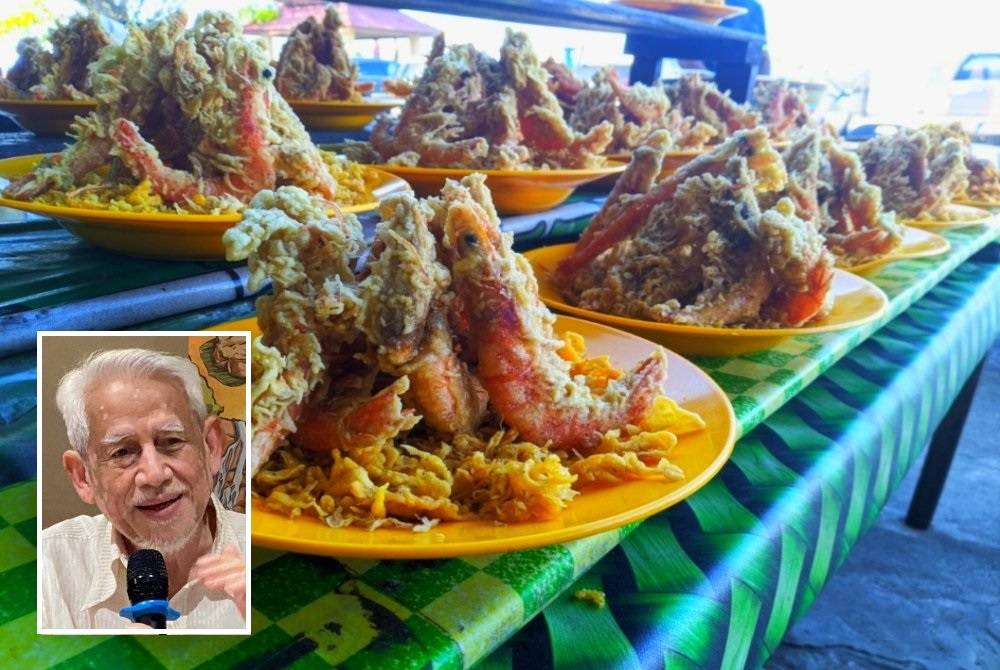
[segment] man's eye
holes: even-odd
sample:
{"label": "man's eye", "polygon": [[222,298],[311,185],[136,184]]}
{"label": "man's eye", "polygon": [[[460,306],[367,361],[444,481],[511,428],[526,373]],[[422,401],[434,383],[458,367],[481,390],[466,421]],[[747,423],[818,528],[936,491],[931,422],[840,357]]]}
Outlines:
{"label": "man's eye", "polygon": [[110,455],[110,459],[118,461],[123,461],[128,459],[135,455],[136,451],[135,448],[127,447],[115,449]]}

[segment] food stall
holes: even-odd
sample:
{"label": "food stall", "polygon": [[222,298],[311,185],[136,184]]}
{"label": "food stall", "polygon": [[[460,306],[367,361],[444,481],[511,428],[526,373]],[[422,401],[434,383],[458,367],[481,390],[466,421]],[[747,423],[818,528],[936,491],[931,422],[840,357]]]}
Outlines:
{"label": "food stall", "polygon": [[[330,119],[385,110],[356,110],[369,103],[352,78],[296,77],[263,60],[257,70],[288,105],[266,108],[253,88],[240,89],[242,123],[230,149],[242,151],[239,171],[190,179],[196,159],[169,168],[129,131],[153,132],[151,117],[125,123],[106,112],[99,93],[95,116],[118,143],[93,168],[117,156],[137,175],[117,191],[101,191],[103,173],[64,188],[44,170],[75,164],[77,152],[61,159],[9,159],[59,151],[65,139],[4,132],[0,148],[10,182],[0,209],[0,641],[29,666],[147,664],[150,667],[761,667],[873,522],[925,446],[933,443],[909,521],[927,527],[985,355],[1000,331],[999,201],[977,199],[967,186],[918,192],[927,206],[876,183],[895,150],[883,139],[855,155],[778,89],[751,109],[761,38],[681,17],[615,4],[372,0],[369,4],[625,33],[634,58],[630,86],[608,73],[589,90],[614,100],[624,123],[559,114],[559,93],[576,89],[514,33],[489,72],[548,72],[540,88],[510,76],[496,96],[515,106],[516,139],[456,124],[446,141],[419,124],[454,103],[424,97],[436,73],[460,63],[485,63],[474,51],[432,58],[422,80],[364,131],[323,128],[321,154],[298,122],[285,117],[310,102]],[[422,306],[428,323],[453,328],[462,346],[452,364],[473,371],[490,399],[455,445],[439,452],[425,433],[382,447],[399,461],[425,459],[390,473],[417,489],[416,473],[447,467],[450,494],[414,501],[388,476],[367,499],[338,485],[355,446],[335,441],[318,462],[288,440],[328,435],[304,421],[298,438],[276,435],[259,463],[253,511],[251,636],[35,636],[36,334],[39,330],[195,330],[222,326],[256,333],[259,295],[296,296],[314,305],[333,298],[299,276],[295,281],[268,265],[282,215],[334,248],[340,239],[372,250],[365,274],[342,267],[332,251],[325,266],[348,291],[378,297],[360,305],[372,318],[357,323],[392,322],[386,286],[409,298],[428,287],[410,279],[445,271],[456,311],[436,322],[428,315],[444,299],[438,288]],[[548,357],[596,408],[641,395],[647,371],[661,364],[655,418],[625,413],[582,436],[571,401],[533,404],[504,391],[514,384],[549,391],[539,365],[525,359]],[[400,378],[419,386],[424,367],[388,359],[414,344],[397,331],[357,326],[379,353],[364,360],[393,379],[407,431],[413,404],[434,418],[435,405],[398,390]],[[735,259],[717,311],[714,283],[650,298],[661,286],[621,289],[652,264],[675,274]],[[717,85],[686,79],[669,99],[651,84],[663,56],[713,60]],[[741,225],[717,255],[697,256],[726,226],[704,230],[705,201]],[[288,184],[337,198],[337,217],[292,202]],[[962,140],[930,130],[911,140],[962,162]],[[327,502],[288,472],[313,462]],[[255,140],[280,147],[255,181]],[[310,96],[303,81],[345,91],[341,100]],[[698,237],[677,255],[675,219]],[[280,139],[259,140],[251,120],[265,118]],[[309,266],[309,245],[281,238]],[[556,109],[558,120],[540,130],[531,119]],[[824,236],[802,222],[830,217]],[[566,144],[552,144],[552,127],[566,130]]]}

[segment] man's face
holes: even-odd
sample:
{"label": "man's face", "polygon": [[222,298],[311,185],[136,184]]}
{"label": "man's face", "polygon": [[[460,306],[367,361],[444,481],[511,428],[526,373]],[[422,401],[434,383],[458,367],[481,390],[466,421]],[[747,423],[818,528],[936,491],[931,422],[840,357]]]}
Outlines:
{"label": "man's face", "polygon": [[[112,377],[93,384],[85,398],[89,432],[87,452],[84,456],[87,481],[83,487],[74,480],[81,497],[97,506],[117,530],[137,548],[155,548],[165,553],[176,551],[191,539],[206,510],[219,457],[214,434],[219,431],[212,417],[202,427],[189,409],[186,397],[178,385],[166,379]],[[210,432],[211,447],[206,445],[205,432]]]}

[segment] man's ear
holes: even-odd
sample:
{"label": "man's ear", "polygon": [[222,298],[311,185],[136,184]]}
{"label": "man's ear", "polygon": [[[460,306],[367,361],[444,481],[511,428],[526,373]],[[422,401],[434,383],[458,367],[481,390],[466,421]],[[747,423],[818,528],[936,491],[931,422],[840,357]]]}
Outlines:
{"label": "man's ear", "polygon": [[90,478],[84,459],[76,450],[66,450],[62,456],[62,462],[65,469],[69,476],[75,490],[82,501],[91,505],[95,504],[95,493],[93,483]]}
{"label": "man's ear", "polygon": [[226,447],[226,441],[223,423],[225,420],[216,415],[211,415],[206,418],[203,428],[206,450],[208,458],[207,461],[210,473],[214,479],[220,468],[222,455]]}

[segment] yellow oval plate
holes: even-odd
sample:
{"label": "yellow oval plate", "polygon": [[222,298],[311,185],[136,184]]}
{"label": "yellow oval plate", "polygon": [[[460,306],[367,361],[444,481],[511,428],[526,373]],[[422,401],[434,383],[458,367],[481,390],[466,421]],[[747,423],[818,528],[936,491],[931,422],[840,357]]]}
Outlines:
{"label": "yellow oval plate", "polygon": [[888,299],[882,290],[867,280],[842,270],[835,269],[830,290],[834,296],[834,303],[830,314],[816,324],[794,328],[728,328],[662,323],[602,313],[573,306],[565,302],[552,279],[551,273],[562,259],[568,256],[574,245],[570,243],[539,248],[523,253],[534,269],[542,301],[551,308],[581,317],[617,326],[687,355],[725,356],[752,352],[768,348],[791,336],[823,333],[847,329],[867,323],[882,316],[888,307]]}
{"label": "yellow oval plate", "polygon": [[854,273],[865,273],[889,263],[900,260],[930,257],[947,253],[951,247],[950,242],[945,238],[932,232],[910,226],[903,226],[904,232],[901,244],[889,253],[883,256],[854,266],[844,267],[846,271]]}
{"label": "yellow oval plate", "polygon": [[336,101],[288,100],[289,105],[308,129],[350,131],[361,130],[380,113],[403,105],[405,100],[397,98],[386,98],[382,100],[364,100],[360,102]]}
{"label": "yellow oval plate", "polygon": [[[102,209],[51,205],[0,197],[0,205],[47,216],[57,221],[67,230],[96,246],[112,251],[142,257],[178,260],[224,260],[225,252],[222,240],[223,233],[243,217],[239,214],[217,214],[132,213]],[[381,199],[409,188],[405,181],[381,170],[364,167],[377,178],[376,186],[371,190],[371,201],[341,209],[346,212],[359,213],[374,210]],[[7,185],[8,181],[28,173],[45,154],[35,154],[0,160],[0,188]]]}
{"label": "yellow oval plate", "polygon": [[728,6],[724,4],[710,4],[706,2],[696,2],[677,0],[614,0],[618,4],[671,14],[697,21],[714,25],[725,19],[744,14],[748,10],[742,7]]}
{"label": "yellow oval plate", "polygon": [[624,171],[626,164],[615,162],[604,167],[591,169],[514,170],[476,170],[460,168],[440,168],[401,166],[381,164],[372,166],[400,177],[408,182],[419,196],[431,196],[438,195],[447,178],[458,180],[469,174],[481,173],[487,176],[486,184],[492,193],[495,206],[501,214],[512,215],[534,213],[548,210],[564,202],[578,186],[611,175],[616,175]]}
{"label": "yellow oval plate", "polygon": [[991,201],[983,200],[955,199],[952,204],[964,205],[975,208],[986,209],[1000,208],[1000,200]]}
{"label": "yellow oval plate", "polygon": [[958,228],[986,223],[990,223],[994,218],[994,214],[987,210],[962,204],[950,203],[944,209],[948,218],[935,219],[937,218],[904,219],[899,222],[910,227],[937,229],[941,228]]}
{"label": "yellow oval plate", "polygon": [[13,118],[18,125],[30,132],[40,135],[57,135],[67,133],[70,125],[76,116],[85,115],[96,109],[96,100],[18,100],[0,99],[0,110]]}
{"label": "yellow oval plate", "polygon": [[[385,527],[373,531],[357,528],[332,528],[313,517],[292,518],[272,511],[254,497],[252,516],[252,538],[255,545],[311,554],[389,559],[428,559],[516,551],[565,542],[607,531],[644,518],[677,503],[704,486],[729,459],[737,434],[737,424],[730,400],[707,374],[685,359],[668,351],[668,376],[664,391],[684,408],[698,413],[706,421],[707,429],[681,437],[670,458],[685,472],[685,479],[673,482],[650,480],[584,489],[555,521],[498,525],[490,521],[443,522],[424,533]],[[618,367],[630,368],[653,351],[654,343],[603,325],[562,316],[554,324],[557,331],[573,330],[585,337],[588,356],[608,355]],[[220,325],[213,329],[258,331],[255,318]]]}

